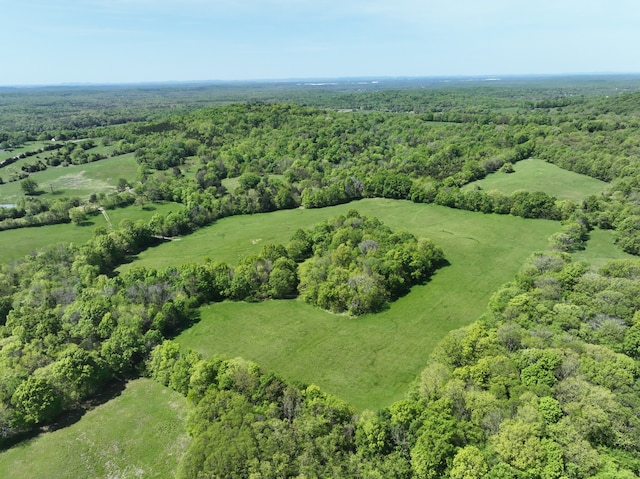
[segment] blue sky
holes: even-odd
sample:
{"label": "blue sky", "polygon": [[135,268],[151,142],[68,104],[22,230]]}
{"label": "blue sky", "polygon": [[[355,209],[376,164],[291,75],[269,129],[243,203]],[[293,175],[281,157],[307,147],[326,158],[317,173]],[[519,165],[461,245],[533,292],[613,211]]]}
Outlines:
{"label": "blue sky", "polygon": [[538,0],[534,1],[500,0],[71,0],[0,0],[0,22],[4,43],[0,59],[0,85],[33,85],[71,83],[113,83],[130,82],[358,77],[392,77],[590,73],[640,73],[640,2],[636,0]]}

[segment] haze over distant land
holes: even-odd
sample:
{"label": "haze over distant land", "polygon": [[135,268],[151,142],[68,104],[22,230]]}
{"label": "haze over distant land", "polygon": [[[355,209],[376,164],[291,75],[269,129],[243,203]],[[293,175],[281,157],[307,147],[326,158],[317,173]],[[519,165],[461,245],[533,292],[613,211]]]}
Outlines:
{"label": "haze over distant land", "polygon": [[635,0],[542,0],[526,3],[503,0],[438,0],[352,0],[346,1],[272,0],[205,1],[199,0],[94,0],[24,1],[0,0],[5,45],[0,73],[0,85],[96,84],[180,81],[282,79],[292,78],[411,77],[476,75],[493,76],[535,74],[618,73],[640,72],[637,49],[640,39],[640,4]]}

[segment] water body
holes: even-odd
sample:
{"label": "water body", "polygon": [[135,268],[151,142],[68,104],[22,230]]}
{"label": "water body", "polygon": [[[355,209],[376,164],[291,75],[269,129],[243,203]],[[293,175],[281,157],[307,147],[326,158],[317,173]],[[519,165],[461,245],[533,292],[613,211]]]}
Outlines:
{"label": "water body", "polygon": [[13,208],[17,205],[15,204],[0,204],[0,208]]}

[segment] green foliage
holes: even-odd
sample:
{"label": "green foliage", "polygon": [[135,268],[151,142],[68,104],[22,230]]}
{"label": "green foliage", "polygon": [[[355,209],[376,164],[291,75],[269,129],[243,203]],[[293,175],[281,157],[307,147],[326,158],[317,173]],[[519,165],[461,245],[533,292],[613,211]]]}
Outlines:
{"label": "green foliage", "polygon": [[455,420],[445,415],[435,415],[427,418],[423,424],[422,428],[418,433],[417,441],[411,450],[411,462],[415,477],[423,479],[433,479],[443,477],[456,451],[455,445],[457,432]]}
{"label": "green foliage", "polygon": [[[145,365],[151,376],[188,396],[192,406],[187,425],[194,438],[179,471],[183,477],[478,477],[555,478],[637,474],[640,437],[637,400],[640,288],[634,263],[609,263],[598,272],[581,263],[571,264],[569,254],[585,246],[591,225],[615,229],[616,243],[627,253],[638,254],[637,164],[638,95],[630,93],[603,98],[536,90],[520,86],[505,94],[490,89],[388,92],[306,97],[305,103],[393,110],[363,114],[278,104],[229,105],[144,123],[114,126],[92,133],[111,149],[96,151],[95,140],[59,144],[43,158],[0,158],[2,167],[20,168],[1,189],[10,196],[36,179],[51,188],[40,197],[23,199],[0,213],[0,230],[64,222],[85,223],[92,208],[164,200],[183,203],[181,211],[157,215],[148,223],[125,222],[113,231],[99,230],[86,245],[51,247],[1,269],[0,282],[0,430],[3,440],[56,419],[62,412],[95,395],[111,379],[138,375]],[[357,421],[350,407],[314,387],[292,386],[245,360],[207,360],[162,341],[192,323],[196,306],[229,298],[248,301],[295,297],[300,260],[300,288],[306,298],[326,309],[358,314],[379,309],[429,277],[444,255],[431,243],[403,233],[392,234],[375,221],[353,212],[297,234],[287,244],[234,255],[229,262],[179,265],[159,271],[135,267],[116,277],[113,268],[163,238],[183,235],[226,216],[302,206],[315,209],[369,196],[430,202],[455,209],[566,221],[550,240],[556,252],[535,254],[512,282],[490,298],[490,312],[473,325],[450,334],[435,350],[432,361],[407,399]],[[416,329],[403,329],[408,322],[424,328],[424,302],[402,302],[403,324],[384,316],[364,318],[384,333],[377,338],[346,326],[308,340],[312,357],[331,375],[334,362],[348,363],[327,338],[356,332],[348,346],[374,352],[365,369],[387,368],[397,375],[397,363],[384,364],[391,340],[402,336],[402,355],[412,361],[430,347]],[[578,197],[558,202],[554,189],[530,187],[501,193],[463,186],[515,163],[513,175],[501,175],[516,184],[523,160],[534,155],[574,172],[612,182],[605,193],[586,197],[586,181],[575,187]],[[470,265],[475,237],[448,232],[440,223],[435,233],[461,248],[446,257],[465,266],[464,274],[441,276],[466,285],[466,294],[487,301],[494,269],[511,264],[506,252],[527,239],[524,225],[517,235],[494,237],[483,261]],[[73,180],[61,169],[94,161],[104,181],[70,189],[92,197],[88,211],[80,198],[55,199],[55,187]],[[274,317],[300,337],[302,320],[278,316],[250,321],[267,325],[261,338],[280,353],[295,344],[281,341]],[[2,149],[52,135],[27,127],[23,132],[0,132]],[[139,161],[138,178],[109,183],[114,167],[135,160]],[[429,306],[440,312],[459,301],[444,288]],[[236,342],[253,340],[240,314],[230,329]],[[77,119],[86,126],[131,119],[127,114]],[[445,329],[469,322],[450,313],[437,317]],[[354,361],[345,377],[355,382],[359,365]],[[81,139],[81,132],[55,132],[56,137]],[[487,215],[482,227],[495,230],[496,217]],[[110,196],[95,193],[113,186],[124,191]],[[274,235],[285,233],[284,225],[273,221]],[[104,162],[105,155],[129,155]]]}
{"label": "green foliage", "polygon": [[451,479],[479,479],[484,478],[488,471],[488,466],[484,457],[479,449],[474,446],[467,446],[458,451],[453,460],[450,475]]}
{"label": "green foliage", "polygon": [[27,178],[20,183],[21,188],[25,195],[31,195],[35,194],[38,188],[38,182],[31,178]]}
{"label": "green foliage", "polygon": [[[305,474],[315,476],[338,475],[345,478],[350,467],[348,456],[355,448],[353,433],[355,428],[353,410],[341,401],[324,394],[315,386],[301,388],[286,384],[277,377],[263,373],[255,364],[241,360],[231,360],[219,363],[217,377],[206,380],[208,387],[192,389],[201,377],[201,361],[185,370],[190,377],[188,395],[191,404],[185,427],[193,439],[181,461],[176,477],[196,477],[200,475],[210,475],[214,477],[271,477],[275,474],[290,477]],[[152,356],[158,358],[170,350],[175,351],[169,342],[157,347]],[[175,375],[184,356],[179,353],[169,374]]]}
{"label": "green foliage", "polygon": [[356,211],[350,211],[346,217],[339,217],[320,224],[308,233],[314,255],[300,267],[300,291],[304,300],[333,312],[346,312],[351,315],[359,315],[380,310],[386,303],[406,293],[412,285],[422,282],[444,261],[443,252],[429,240],[423,238],[419,239],[408,233],[394,233],[374,218],[362,217]]}
{"label": "green foliage", "polygon": [[62,399],[52,385],[46,378],[30,376],[16,388],[11,399],[11,403],[16,409],[22,421],[29,425],[35,425],[50,421],[56,418],[62,412]]}

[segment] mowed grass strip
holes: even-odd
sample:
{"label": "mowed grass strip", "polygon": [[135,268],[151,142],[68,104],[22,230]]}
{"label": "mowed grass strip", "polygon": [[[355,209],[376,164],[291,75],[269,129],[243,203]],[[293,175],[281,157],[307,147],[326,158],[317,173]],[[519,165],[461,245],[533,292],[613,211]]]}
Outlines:
{"label": "mowed grass strip", "polygon": [[401,201],[371,199],[324,209],[282,211],[266,214],[228,218],[177,242],[167,243],[146,252],[134,263],[155,267],[175,265],[188,261],[202,261],[204,256],[233,263],[242,256],[259,251],[263,244],[271,242],[286,242],[297,228],[305,228],[354,208],[366,215],[376,216],[395,230],[407,230],[418,236],[429,237],[442,248],[450,265],[439,269],[427,284],[418,286],[381,313],[354,318],[330,314],[297,300],[250,303],[224,302],[203,307],[201,321],[178,337],[179,342],[206,355],[243,356],[290,379],[317,384],[327,391],[345,399],[360,409],[376,409],[402,397],[423,368],[434,346],[449,331],[471,323],[484,312],[489,297],[501,284],[512,279],[524,261],[532,252],[546,248],[548,237],[561,227],[557,222],[475,213]]}
{"label": "mowed grass strip", "polygon": [[563,169],[539,159],[527,159],[514,164],[514,172],[509,174],[498,172],[489,175],[483,179],[469,184],[464,189],[474,188],[478,184],[484,191],[497,190],[509,195],[517,190],[541,191],[560,199],[570,199],[576,201],[595,194],[599,194],[605,190],[607,183],[597,179]]}
{"label": "mowed grass strip", "polygon": [[[87,164],[51,167],[43,171],[33,173],[29,176],[38,183],[42,196],[53,199],[59,196],[80,197],[86,199],[93,193],[109,192],[115,190],[118,183],[119,178],[135,178],[138,166],[133,153],[102,160]],[[0,185],[0,203],[14,203],[20,198],[25,197],[19,181]]]}
{"label": "mowed grass strip", "polygon": [[[0,263],[5,263],[19,259],[32,252],[43,248],[48,245],[65,242],[81,244],[89,240],[93,235],[96,227],[103,227],[108,228],[108,224],[102,214],[89,217],[87,222],[82,227],[71,223],[34,227],[21,228],[12,230],[0,231]],[[136,205],[107,211],[113,226],[117,228],[120,222],[125,219],[133,221],[141,220],[148,221],[154,215],[158,213],[163,215],[181,210],[183,206],[177,203],[165,203],[161,204],[149,204],[142,207]]]}
{"label": "mowed grass strip", "polygon": [[0,453],[0,478],[12,479],[54,478],[58,479],[99,478],[173,478],[177,465],[187,446],[189,440],[184,430],[184,417],[186,413],[186,398],[148,379],[138,379],[127,384],[126,388],[120,395],[88,412],[76,423],[52,432],[44,433]]}

